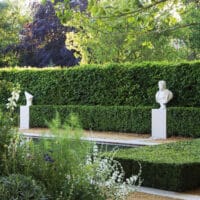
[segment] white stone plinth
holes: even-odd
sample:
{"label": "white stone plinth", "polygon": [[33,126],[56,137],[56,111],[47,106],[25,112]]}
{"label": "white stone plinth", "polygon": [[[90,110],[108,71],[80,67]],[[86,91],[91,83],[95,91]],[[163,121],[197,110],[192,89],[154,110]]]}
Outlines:
{"label": "white stone plinth", "polygon": [[155,139],[166,139],[167,137],[167,109],[152,109],[152,138]]}
{"label": "white stone plinth", "polygon": [[27,106],[20,106],[20,129],[29,129],[29,108],[31,107]]}

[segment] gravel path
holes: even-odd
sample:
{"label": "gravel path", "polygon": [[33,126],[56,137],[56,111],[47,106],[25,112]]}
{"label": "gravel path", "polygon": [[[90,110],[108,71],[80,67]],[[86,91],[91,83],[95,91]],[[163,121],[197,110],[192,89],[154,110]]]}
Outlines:
{"label": "gravel path", "polygon": [[129,195],[127,199],[128,200],[177,200],[177,199],[165,197],[160,196],[156,195],[147,194],[145,193],[136,192],[134,193]]}

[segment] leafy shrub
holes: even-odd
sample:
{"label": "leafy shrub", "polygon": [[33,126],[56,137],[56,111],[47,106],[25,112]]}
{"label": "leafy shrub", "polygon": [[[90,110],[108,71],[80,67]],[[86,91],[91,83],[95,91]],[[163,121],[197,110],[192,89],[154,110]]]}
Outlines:
{"label": "leafy shrub", "polygon": [[12,127],[10,119],[7,114],[4,113],[0,111],[0,166],[1,168],[1,163],[3,155],[3,154],[6,150],[6,149],[9,144],[10,140],[12,137],[12,132],[11,134],[12,130],[11,132]]}
{"label": "leafy shrub", "polygon": [[19,98],[20,90],[19,91],[19,86],[18,84],[15,88],[13,84],[13,86],[11,95],[12,96],[7,99],[8,101],[9,102],[5,105],[7,106],[1,106],[2,110],[0,110],[0,173],[2,172],[1,168],[3,164],[3,160],[4,154],[7,150],[7,148],[10,142],[10,140],[13,136],[13,134],[15,131],[14,125],[16,124],[16,116],[14,110],[17,106],[17,102]]}
{"label": "leafy shrub", "polygon": [[11,82],[4,80],[0,80],[0,94],[1,104],[6,104],[9,97],[11,93],[14,86],[15,85]]}
{"label": "leafy shrub", "polygon": [[114,159],[120,161],[124,169],[127,177],[128,176],[135,173],[138,169],[137,163],[139,162],[142,167],[142,172],[141,177],[143,181],[142,185],[145,186],[163,189],[177,191],[183,191],[196,188],[200,186],[200,156],[199,158],[200,151],[199,147],[200,143],[200,139],[194,139],[194,140],[178,142],[174,143],[152,146],[136,148],[119,150],[116,155]]}
{"label": "leafy shrub", "polygon": [[0,180],[0,199],[5,200],[26,200],[30,199],[39,200],[44,200],[45,198],[44,194],[43,193],[43,189],[33,180],[29,177],[19,174],[12,174],[6,177],[1,177]]}
{"label": "leafy shrub", "polygon": [[[192,106],[196,107],[200,106],[200,61],[195,62],[188,62],[175,64],[162,62],[158,63],[152,62],[136,64],[112,64],[99,66],[93,65],[82,66],[71,69],[26,69],[0,69],[0,79],[4,79],[8,81],[17,82],[21,85],[21,89],[28,91],[34,95],[33,104],[38,105],[106,105],[104,106],[112,105],[147,106],[158,106],[155,102],[155,94],[157,90],[157,84],[160,79],[166,80],[169,88],[174,94],[174,98],[170,103],[171,106]],[[25,98],[20,101],[24,103]]]}
{"label": "leafy shrub", "polygon": [[[107,198],[100,192],[102,192],[99,187],[98,187],[94,184],[89,183],[85,178],[76,176],[77,177],[73,177],[73,180],[70,181],[66,179],[64,182],[62,189],[62,192],[59,197],[60,200],[72,199],[79,200],[85,200],[85,199],[89,200],[93,200],[95,199],[100,200],[104,200]],[[77,181],[74,180],[76,179]]]}
{"label": "leafy shrub", "polygon": [[[80,170],[79,163],[82,163],[85,158],[85,156],[89,151],[90,144],[80,140],[81,134],[79,128],[75,126],[70,128],[68,124],[61,125],[58,115],[57,118],[52,120],[51,127],[52,132],[54,135],[54,139],[39,138],[41,139],[36,142],[32,141],[26,142],[20,135],[16,135],[11,142],[8,148],[8,154],[5,160],[5,173],[9,174],[12,173],[22,173],[28,176],[32,176],[37,180],[43,183],[51,197],[55,199],[59,194],[65,179],[66,175],[70,173],[74,174]],[[75,124],[77,123],[73,122]]]}
{"label": "leafy shrub", "polygon": [[[60,106],[42,105],[38,106],[34,105],[29,109],[31,109],[30,116],[30,121],[31,127],[46,127],[47,125],[46,121],[52,120],[55,116],[56,112],[60,113],[61,120],[64,121],[70,112],[76,113],[79,118],[81,124],[84,129],[92,130],[109,131],[134,132],[132,133],[151,133],[151,107],[142,107],[120,106],[92,106],[72,105]],[[168,125],[167,126],[168,136],[200,137],[200,108],[178,107],[172,107],[168,109],[167,121]]]}

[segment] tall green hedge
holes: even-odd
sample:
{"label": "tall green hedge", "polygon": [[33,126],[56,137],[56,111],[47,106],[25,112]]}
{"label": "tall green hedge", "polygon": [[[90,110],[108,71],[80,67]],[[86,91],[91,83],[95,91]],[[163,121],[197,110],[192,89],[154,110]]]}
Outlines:
{"label": "tall green hedge", "polygon": [[[174,94],[174,97],[170,104],[172,106],[192,106],[196,107],[200,106],[200,61],[196,62],[191,62],[175,64],[159,63],[122,64],[113,64],[98,66],[93,65],[76,67],[67,69],[52,68],[44,69],[0,69],[0,80],[4,79],[8,81],[20,83],[22,91],[26,90],[34,95],[34,104],[37,105],[106,105],[104,106],[113,105],[146,106],[156,106],[155,99],[155,94],[157,90],[157,82],[161,79],[166,80],[169,88]],[[0,102],[4,103],[4,99],[0,93]],[[24,98],[20,101],[24,103],[25,99]]]}
{"label": "tall green hedge", "polygon": [[[46,122],[52,120],[55,116],[57,111],[60,115],[63,122],[71,112],[76,113],[79,118],[83,128],[87,129],[105,131],[119,131],[123,132],[144,133],[151,133],[151,107],[143,107],[121,106],[95,106],[67,105],[63,106],[41,105],[39,106],[35,105],[31,106],[30,119],[31,127],[45,127],[47,126]],[[173,136],[200,137],[200,108],[183,108],[173,107],[168,110],[168,121],[167,126],[168,132],[168,136]]]}
{"label": "tall green hedge", "polygon": [[179,191],[183,191],[200,187],[200,149],[199,147],[200,143],[200,139],[196,139],[194,140],[186,141],[160,145],[143,147],[138,148],[126,149],[119,150],[114,158],[120,161],[125,171],[127,177],[138,172],[139,167],[138,163],[140,163],[142,168],[142,172],[143,186],[158,188],[168,190]]}

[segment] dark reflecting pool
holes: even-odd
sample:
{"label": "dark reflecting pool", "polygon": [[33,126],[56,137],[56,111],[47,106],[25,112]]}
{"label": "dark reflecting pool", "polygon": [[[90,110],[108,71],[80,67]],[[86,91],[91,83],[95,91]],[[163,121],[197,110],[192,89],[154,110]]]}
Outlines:
{"label": "dark reflecting pool", "polygon": [[[97,145],[100,152],[101,150],[101,152],[108,151],[112,151],[120,149],[124,149],[131,148],[141,147],[143,145],[138,145],[119,143],[112,142],[98,141],[90,141],[86,139],[85,139],[82,141],[90,142]],[[38,136],[34,137],[36,136],[30,136],[32,135],[28,136],[26,135],[27,138],[33,139],[33,141],[37,142],[41,139],[40,135],[38,138]],[[49,140],[53,139],[53,137],[46,137],[45,139]]]}

